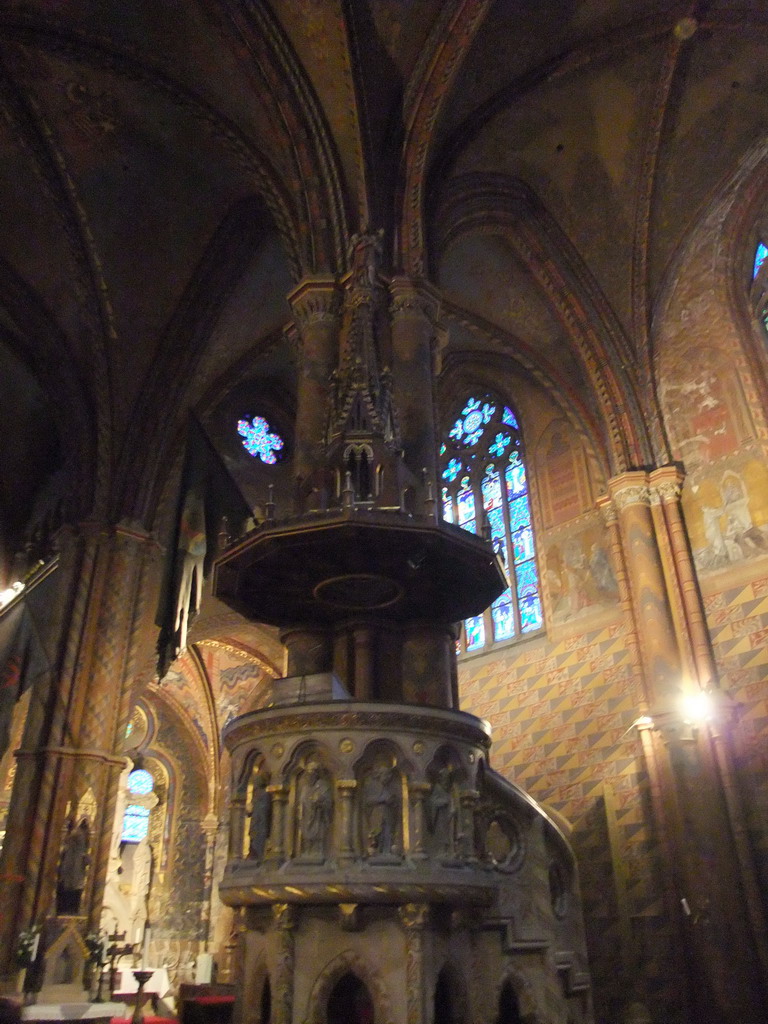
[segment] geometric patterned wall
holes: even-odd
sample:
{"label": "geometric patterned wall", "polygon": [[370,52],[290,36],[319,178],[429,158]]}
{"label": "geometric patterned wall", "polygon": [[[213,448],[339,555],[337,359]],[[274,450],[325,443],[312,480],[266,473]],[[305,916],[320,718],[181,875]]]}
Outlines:
{"label": "geometric patterned wall", "polygon": [[523,787],[533,797],[567,819],[579,865],[592,975],[598,1021],[612,1019],[613,1007],[626,1001],[626,986],[632,975],[631,955],[641,957],[646,984],[643,997],[665,1010],[665,1020],[674,1021],[679,983],[670,972],[670,944],[673,940],[660,895],[663,891],[651,830],[646,776],[643,768],[640,741],[633,724],[640,713],[631,640],[622,611],[607,619],[604,613],[580,623],[588,629],[553,641],[541,636],[484,656],[462,660],[459,677],[462,709],[488,719],[494,731],[490,762],[494,769]]}

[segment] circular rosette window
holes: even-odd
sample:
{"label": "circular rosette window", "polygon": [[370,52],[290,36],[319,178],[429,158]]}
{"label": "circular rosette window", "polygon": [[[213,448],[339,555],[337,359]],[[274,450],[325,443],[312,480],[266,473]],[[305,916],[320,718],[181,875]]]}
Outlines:
{"label": "circular rosette window", "polygon": [[496,868],[501,871],[512,872],[518,870],[521,866],[525,857],[525,846],[521,832],[516,822],[505,816],[494,816],[486,829],[485,840],[485,846],[488,857]]}

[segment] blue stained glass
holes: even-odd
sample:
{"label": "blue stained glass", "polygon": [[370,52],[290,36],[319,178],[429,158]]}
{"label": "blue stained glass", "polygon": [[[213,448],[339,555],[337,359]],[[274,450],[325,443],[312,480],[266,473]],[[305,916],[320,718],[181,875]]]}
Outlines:
{"label": "blue stained glass", "polygon": [[497,508],[489,511],[487,516],[491,532],[491,537],[494,541],[498,538],[503,538],[505,535],[503,512],[501,508]]}
{"label": "blue stained glass", "polygon": [[525,599],[520,603],[521,627],[523,634],[541,628],[543,621],[540,598],[536,595]]}
{"label": "blue stained glass", "polygon": [[127,805],[124,816],[121,841],[126,842],[139,843],[147,836],[149,823],[150,809],[139,805]]}
{"label": "blue stained glass", "polygon": [[488,465],[487,472],[482,482],[483,506],[486,511],[501,507],[502,502],[501,481],[498,472],[495,471],[493,465]]}
{"label": "blue stained glass", "polygon": [[257,457],[266,464],[275,464],[277,460],[276,452],[282,449],[284,445],[283,439],[276,433],[272,432],[268,423],[262,416],[254,416],[250,424],[246,419],[239,420],[237,426],[238,433],[243,437],[243,444],[250,455]]}
{"label": "blue stained glass", "polygon": [[129,792],[135,795],[146,795],[152,792],[154,785],[154,779],[150,772],[144,769],[136,769],[129,774],[127,782],[127,788]]}
{"label": "blue stained glass", "polygon": [[[461,648],[465,653],[483,650],[489,642],[502,642],[541,628],[543,623],[538,577],[534,558],[535,544],[526,470],[522,456],[522,444],[517,416],[510,408],[481,393],[476,397],[468,397],[441,448],[442,498],[443,518],[475,533],[483,526],[511,584],[491,605],[490,618],[478,616],[465,620]],[[768,268],[768,249],[766,245],[765,261]]]}
{"label": "blue stained glass", "polygon": [[[507,487],[510,498],[515,498],[525,493],[527,485],[525,467],[516,458],[515,461],[510,463],[507,467],[505,474]],[[513,454],[517,456],[517,451]]]}
{"label": "blue stained glass", "polygon": [[465,620],[466,644],[466,650],[471,651],[483,646],[485,642],[485,631],[483,614]]}
{"label": "blue stained glass", "polygon": [[756,278],[763,264],[768,256],[768,247],[761,241],[757,246],[755,254],[753,273],[753,280]]}
{"label": "blue stained glass", "polygon": [[443,517],[447,522],[454,522],[454,518],[453,501],[446,488],[442,488],[442,495]]}
{"label": "blue stained glass", "polygon": [[469,478],[465,477],[462,481],[462,488],[459,492],[458,497],[458,524],[471,532],[476,533],[475,519],[476,515],[474,493],[470,484]]}
{"label": "blue stained glass", "polygon": [[530,525],[515,531],[512,538],[515,565],[521,562],[532,558],[534,554],[534,547],[532,530]]}
{"label": "blue stained glass", "polygon": [[508,557],[507,542],[506,535],[492,540],[494,550],[500,557],[507,573],[509,566]]}
{"label": "blue stained glass", "polygon": [[460,460],[456,458],[452,458],[449,462],[442,474],[442,477],[449,482],[455,480],[462,468],[462,464]]}
{"label": "blue stained glass", "polygon": [[498,641],[509,639],[515,635],[514,615],[511,600],[511,594],[508,589],[493,603],[492,612],[494,639]]}
{"label": "blue stained glass", "polygon": [[538,591],[538,575],[534,561],[531,560],[517,566],[515,570],[517,583],[517,593],[520,598],[526,598],[536,594]]}
{"label": "blue stained glass", "polygon": [[512,439],[509,434],[498,433],[494,441],[489,447],[490,454],[500,458],[503,456],[505,450],[511,443]]}
{"label": "blue stained glass", "polygon": [[514,533],[519,529],[529,525],[531,520],[529,502],[525,495],[509,502],[510,529]]}

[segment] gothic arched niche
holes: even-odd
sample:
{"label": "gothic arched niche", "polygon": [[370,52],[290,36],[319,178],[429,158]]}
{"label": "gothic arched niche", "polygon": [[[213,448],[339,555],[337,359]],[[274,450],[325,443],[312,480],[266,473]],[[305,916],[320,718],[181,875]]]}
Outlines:
{"label": "gothic arched niche", "polygon": [[445,964],[437,976],[434,993],[434,1024],[465,1024],[466,1016],[466,995],[463,984],[457,971],[451,964]]}
{"label": "gothic arched niche", "polygon": [[349,971],[338,980],[329,994],[327,1008],[327,1024],[375,1024],[373,1002],[366,986],[353,972]]}
{"label": "gothic arched niche", "polygon": [[545,529],[557,526],[591,509],[594,500],[587,470],[583,444],[569,423],[562,417],[552,421],[537,441],[531,460],[539,493],[543,525]]}

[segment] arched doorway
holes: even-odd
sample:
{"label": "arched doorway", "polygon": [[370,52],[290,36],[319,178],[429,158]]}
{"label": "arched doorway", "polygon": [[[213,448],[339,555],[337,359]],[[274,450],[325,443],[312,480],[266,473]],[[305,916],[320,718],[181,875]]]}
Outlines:
{"label": "arched doorway", "polygon": [[502,987],[499,998],[499,1009],[496,1024],[522,1024],[522,1018],[517,997],[511,982],[507,980]]}
{"label": "arched doorway", "polygon": [[374,1024],[373,1004],[365,984],[353,973],[348,972],[341,977],[332,990],[328,999],[327,1018],[327,1024]]}

